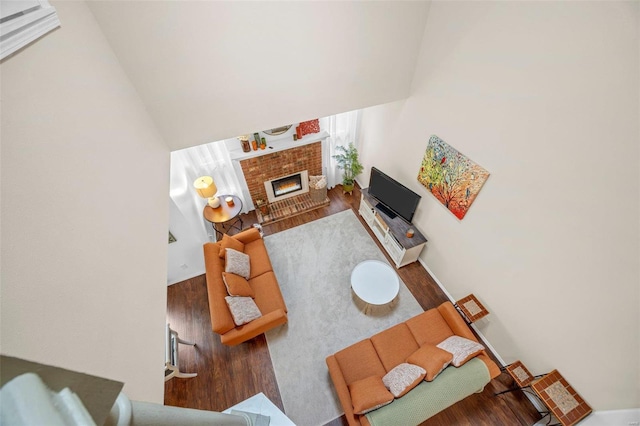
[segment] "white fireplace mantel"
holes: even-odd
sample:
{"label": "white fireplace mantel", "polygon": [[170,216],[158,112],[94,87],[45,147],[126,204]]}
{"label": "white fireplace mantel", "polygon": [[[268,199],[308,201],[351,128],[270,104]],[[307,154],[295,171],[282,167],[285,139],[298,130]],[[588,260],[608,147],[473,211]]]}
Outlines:
{"label": "white fireplace mantel", "polygon": [[317,133],[306,135],[300,139],[294,141],[291,134],[284,138],[270,140],[266,149],[259,149],[255,151],[243,152],[239,140],[235,149],[229,149],[230,158],[233,160],[239,161],[290,149],[321,141],[329,137],[329,133],[323,130]]}

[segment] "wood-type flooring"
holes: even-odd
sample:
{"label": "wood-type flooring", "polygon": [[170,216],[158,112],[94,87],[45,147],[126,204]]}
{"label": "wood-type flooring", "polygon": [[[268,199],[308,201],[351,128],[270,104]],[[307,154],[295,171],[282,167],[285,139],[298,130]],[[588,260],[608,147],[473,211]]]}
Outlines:
{"label": "wood-type flooring", "polygon": [[[187,379],[174,378],[165,383],[165,405],[214,411],[222,411],[260,392],[264,393],[275,405],[284,410],[265,337],[261,335],[238,346],[228,347],[221,344],[219,336],[211,331],[205,276],[201,275],[168,287],[167,310],[167,320],[183,339],[197,342],[195,347],[180,345],[180,369],[184,372],[198,372],[198,377]],[[423,426],[480,425],[533,425],[541,416],[521,391],[510,392],[499,396],[493,394],[513,386],[513,381],[506,372],[486,386],[482,393],[472,395],[424,422]],[[348,209],[353,209],[360,220],[362,219],[357,212],[360,199],[360,190],[356,187],[352,195],[342,193],[341,186],[329,190],[330,205],[287,219],[264,226],[264,235],[269,235]],[[448,299],[437,284],[420,263],[416,262],[398,270],[399,275],[422,307],[426,310],[437,306]],[[242,216],[245,228],[257,222],[254,211]],[[329,423],[330,426],[347,425],[344,416]],[[376,244],[378,239],[369,231]]]}

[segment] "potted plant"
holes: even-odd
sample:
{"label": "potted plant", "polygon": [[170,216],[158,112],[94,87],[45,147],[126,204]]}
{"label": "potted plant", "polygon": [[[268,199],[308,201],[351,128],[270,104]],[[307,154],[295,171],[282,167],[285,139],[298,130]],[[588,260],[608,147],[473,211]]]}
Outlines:
{"label": "potted plant", "polygon": [[335,149],[342,152],[338,154],[332,156],[336,161],[338,166],[343,172],[343,178],[342,183],[343,189],[343,193],[352,193],[355,182],[355,177],[363,171],[363,167],[358,158],[358,152],[353,143],[350,143],[348,147],[338,146]]}

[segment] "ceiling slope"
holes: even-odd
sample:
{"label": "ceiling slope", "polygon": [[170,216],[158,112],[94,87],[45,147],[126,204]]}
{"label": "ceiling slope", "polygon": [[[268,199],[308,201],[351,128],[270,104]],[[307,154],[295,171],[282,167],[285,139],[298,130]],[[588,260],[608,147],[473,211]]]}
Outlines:
{"label": "ceiling slope", "polygon": [[174,150],[303,120],[402,99],[408,96],[428,10],[428,2],[224,2],[202,1],[91,1],[89,6],[101,28],[170,147]]}

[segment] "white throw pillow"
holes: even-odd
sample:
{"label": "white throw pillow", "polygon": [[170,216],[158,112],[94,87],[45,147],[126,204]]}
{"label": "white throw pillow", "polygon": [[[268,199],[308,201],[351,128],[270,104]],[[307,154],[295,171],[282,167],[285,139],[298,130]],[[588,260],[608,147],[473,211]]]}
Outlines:
{"label": "white throw pillow", "polygon": [[388,372],[382,379],[383,382],[386,388],[397,398],[405,394],[418,384],[426,376],[426,370],[419,366],[407,363],[401,363]]}
{"label": "white throw pillow", "polygon": [[235,274],[243,277],[248,280],[250,277],[250,257],[246,254],[230,248],[226,248],[226,257],[225,272]]}
{"label": "white throw pillow", "polygon": [[262,316],[261,312],[251,297],[242,297],[226,296],[225,299],[230,310],[235,323],[238,327]]}
{"label": "white throw pillow", "polygon": [[453,359],[451,363],[454,367],[459,367],[478,354],[485,349],[482,345],[474,341],[455,335],[446,339],[437,345],[437,347],[453,354]]}

